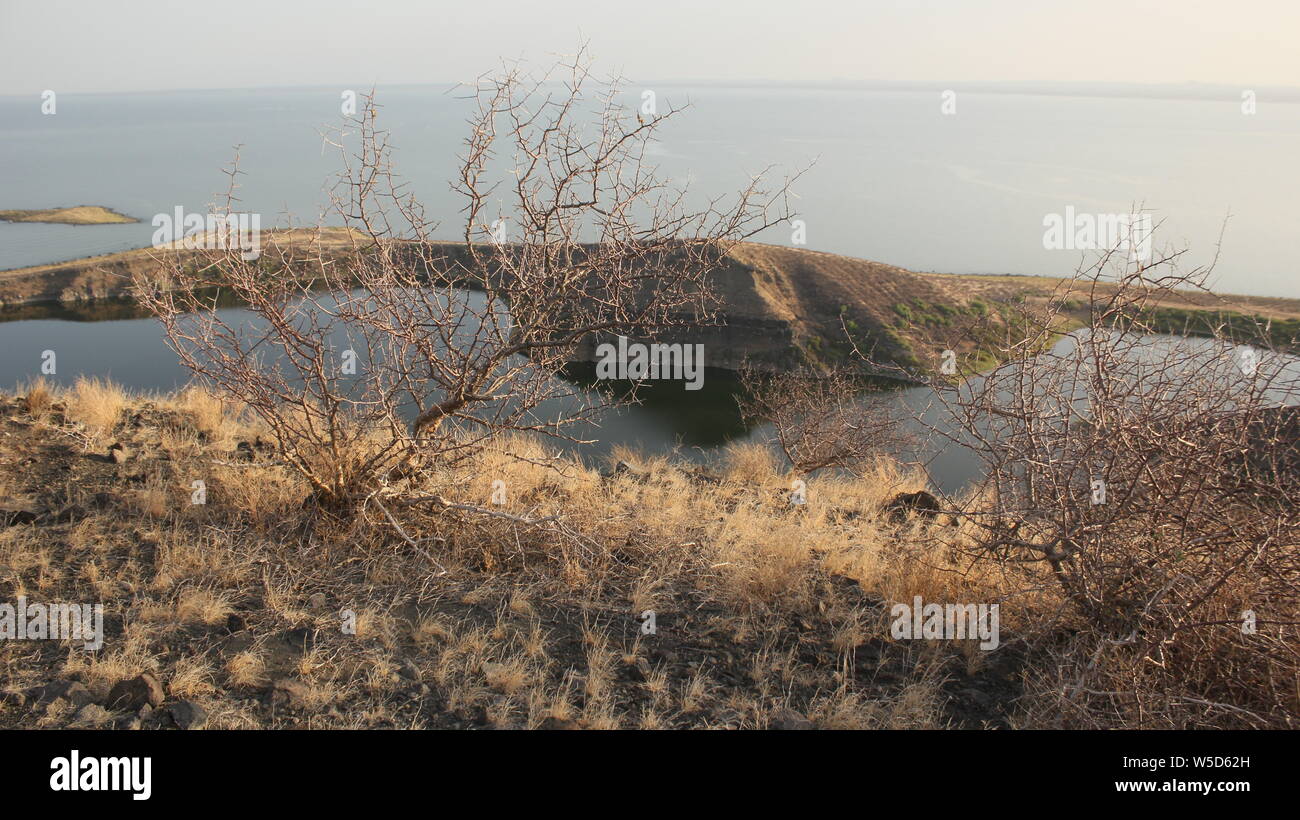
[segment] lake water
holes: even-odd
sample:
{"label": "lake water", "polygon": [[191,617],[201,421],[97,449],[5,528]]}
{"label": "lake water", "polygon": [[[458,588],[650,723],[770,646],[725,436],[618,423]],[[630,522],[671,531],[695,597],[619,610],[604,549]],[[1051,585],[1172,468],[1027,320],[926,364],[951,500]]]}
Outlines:
{"label": "lake water", "polygon": [[[1224,292],[1300,297],[1300,243],[1295,242],[1294,193],[1300,189],[1300,105],[1260,99],[1256,115],[1244,115],[1239,100],[1121,98],[960,92],[954,116],[941,113],[941,92],[664,86],[656,90],[658,106],[688,102],[692,106],[665,127],[653,154],[663,173],[705,196],[734,191],[770,163],[789,171],[816,163],[796,185],[797,207],[807,224],[807,247],[929,271],[963,273],[1069,274],[1080,262],[1081,252],[1043,249],[1044,217],[1072,207],[1079,213],[1125,213],[1142,202],[1163,225],[1162,237],[1191,247],[1188,263],[1209,262],[1225,216],[1231,212],[1216,281]],[[323,145],[322,132],[341,124],[340,88],[59,96],[55,115],[41,115],[39,97],[0,97],[0,209],[100,204],[145,220],[142,224],[86,227],[0,223],[0,270],[148,245],[152,216],[178,207],[200,213],[226,188],[222,170],[242,143],[242,209],[263,214],[263,224],[314,223],[328,201],[323,192],[339,164],[335,150]],[[461,203],[448,188],[464,135],[467,104],[440,87],[380,87],[380,124],[391,132],[396,167],[442,226],[440,236],[456,238]],[[758,237],[764,242],[790,244],[788,227]],[[633,87],[628,103],[638,103],[641,89]]]}
{"label": "lake water", "polygon": [[[135,392],[173,392],[190,381],[190,374],[164,342],[161,327],[154,318],[140,318],[138,309],[123,304],[106,304],[74,314],[57,306],[23,308],[22,317],[0,322],[0,389],[15,390],[40,374],[44,351],[56,352],[57,372],[46,379],[69,386],[82,376],[98,376],[112,380]],[[707,463],[729,442],[768,438],[768,426],[749,427],[742,421],[735,398],[740,389],[734,373],[707,367],[700,390],[686,391],[684,381],[650,381],[638,392],[642,403],[606,411],[597,419],[572,425],[566,432],[582,442],[551,439],[553,447],[597,464],[620,444],[648,454],[675,452],[683,459]],[[894,455],[907,463],[924,468],[934,486],[945,493],[957,493],[982,474],[981,464],[972,453],[943,435],[957,429],[929,387],[909,387],[891,391],[910,441]],[[1203,353],[1222,351],[1231,356],[1241,352],[1209,340],[1173,337],[1150,337],[1121,355],[1159,356],[1167,345],[1188,346]],[[1295,403],[1300,394],[1300,359],[1285,357],[1283,376],[1275,384],[1291,386],[1286,392],[1275,391],[1268,398],[1276,403]],[[552,399],[537,408],[537,416],[550,419],[570,415],[577,399]],[[577,366],[571,376],[574,386],[587,393],[597,389],[593,366]],[[237,329],[254,318],[241,307],[221,310],[224,322]],[[1053,349],[1053,354],[1068,357],[1076,342],[1073,336],[1064,336]],[[337,349],[349,347],[342,335],[330,338]],[[1230,365],[1213,372],[1236,372]]]}
{"label": "lake water", "polygon": [[[56,307],[25,309],[23,318],[0,322],[0,389],[15,390],[40,375],[43,351],[56,352],[56,373],[45,378],[60,385],[71,385],[81,376],[102,376],[140,393],[173,391],[189,383],[190,374],[164,342],[160,325],[152,318],[108,318],[114,314],[132,314],[125,306],[105,306],[102,311],[78,313],[76,319],[66,318],[66,312]],[[733,372],[707,368],[699,391],[685,391],[683,381],[652,382],[638,392],[642,403],[605,412],[596,423],[573,424],[568,433],[589,443],[577,444],[554,440],[554,447],[596,462],[620,444],[652,454],[675,451],[684,459],[707,462],[725,443],[766,436],[765,427],[751,428],[742,421],[735,398],[739,388]],[[913,457],[926,461],[937,485],[945,491],[956,491],[978,474],[978,464],[962,449],[921,440]],[[918,414],[931,404],[932,395],[926,387],[897,390],[898,400]],[[570,404],[554,399],[537,410],[545,418],[565,415]],[[573,380],[584,390],[594,390],[594,369],[578,367]],[[249,318],[247,311],[231,307],[222,311],[224,319],[236,327]],[[924,431],[919,424],[911,425],[916,432]]]}

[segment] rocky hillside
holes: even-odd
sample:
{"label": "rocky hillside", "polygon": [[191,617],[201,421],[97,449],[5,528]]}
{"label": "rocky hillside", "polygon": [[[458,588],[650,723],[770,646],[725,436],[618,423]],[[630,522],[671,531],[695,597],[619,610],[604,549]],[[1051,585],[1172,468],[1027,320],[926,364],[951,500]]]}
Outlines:
{"label": "rocky hillside", "polygon": [[[884,359],[910,365],[926,360],[924,355],[953,345],[943,331],[954,331],[957,318],[982,316],[988,307],[980,299],[966,299],[938,279],[885,264],[819,252],[748,243],[736,247],[715,280],[724,326],[703,328],[689,337],[669,340],[704,344],[708,365],[733,369],[746,362],[762,367],[783,367],[804,362],[831,362],[850,354],[854,343]],[[141,249],[97,257],[0,272],[0,305],[11,318],[24,318],[39,308],[53,315],[92,318],[109,310],[117,317],[126,309],[132,277],[158,269],[160,263],[153,249]],[[325,254],[341,256],[351,248],[344,230],[327,230],[318,245]],[[287,243],[306,249],[307,233],[287,232],[272,236],[267,249]],[[594,359],[594,342],[579,352],[579,359]],[[448,253],[455,253],[456,245],[448,244]]]}
{"label": "rocky hillside", "polygon": [[918,366],[948,347],[959,347],[960,330],[968,328],[990,312],[986,302],[972,299],[929,276],[882,263],[814,251],[748,243],[735,248],[717,284],[724,296],[728,326],[742,326],[755,321],[779,323],[787,335],[786,357],[831,363],[852,354],[853,346],[880,359]]}
{"label": "rocky hillside", "polygon": [[[733,370],[745,362],[776,369],[806,362],[826,365],[850,356],[854,346],[878,360],[916,368],[932,367],[943,350],[954,349],[960,355],[974,353],[975,341],[996,333],[1008,304],[1063,299],[1062,280],[1038,277],[926,275],[891,265],[827,253],[746,242],[734,248],[715,280],[725,326],[702,328],[688,337],[668,340],[704,344],[707,364]],[[0,272],[0,304],[13,319],[24,313],[17,306],[58,305],[60,316],[94,304],[96,314],[110,306],[122,310],[133,275],[156,270],[159,264],[153,249],[142,249],[92,258]],[[1165,307],[1170,330],[1196,332],[1198,315],[1232,320],[1262,317],[1274,321],[1282,335],[1300,327],[1300,300],[1190,295]],[[346,230],[328,229],[319,237],[299,231],[273,233],[266,241],[268,259],[278,245],[307,250],[309,242],[327,256],[343,256],[353,247]],[[580,359],[594,359],[594,341],[578,353]],[[457,254],[459,244],[447,243],[447,254]],[[1071,303],[1081,315],[1084,304],[1076,299]]]}

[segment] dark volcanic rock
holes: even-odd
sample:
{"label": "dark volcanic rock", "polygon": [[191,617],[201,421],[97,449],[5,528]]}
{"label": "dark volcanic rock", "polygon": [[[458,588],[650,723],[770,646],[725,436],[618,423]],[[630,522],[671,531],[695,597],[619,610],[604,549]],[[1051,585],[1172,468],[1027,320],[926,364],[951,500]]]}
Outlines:
{"label": "dark volcanic rock", "polygon": [[47,705],[61,699],[67,701],[75,708],[80,708],[92,702],[93,698],[90,692],[83,684],[73,681],[56,681],[28,690],[27,695],[35,701],[37,705]]}
{"label": "dark volcanic rock", "polygon": [[164,701],[165,695],[162,685],[153,674],[146,672],[134,678],[120,681],[110,690],[106,706],[111,709],[135,712],[144,706],[157,707]]}
{"label": "dark volcanic rock", "polygon": [[922,490],[911,493],[901,493],[895,496],[884,508],[889,514],[892,519],[903,519],[910,512],[933,517],[938,515],[942,508],[938,499],[932,493]]}
{"label": "dark volcanic rock", "polygon": [[183,730],[200,729],[205,725],[208,716],[205,709],[191,701],[186,700],[174,703],[167,707],[167,714],[174,725]]}
{"label": "dark volcanic rock", "polygon": [[12,500],[0,501],[0,526],[10,526],[35,522],[43,512],[40,508],[29,502],[20,501]]}

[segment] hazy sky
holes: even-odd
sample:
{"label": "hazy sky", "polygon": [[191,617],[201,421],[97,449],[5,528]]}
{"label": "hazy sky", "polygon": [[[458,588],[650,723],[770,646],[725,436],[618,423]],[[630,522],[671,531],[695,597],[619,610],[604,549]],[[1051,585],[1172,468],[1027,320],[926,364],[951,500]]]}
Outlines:
{"label": "hazy sky", "polygon": [[1300,85],[1300,2],[1289,0],[699,0],[461,0],[457,2],[297,0],[220,1],[140,0],[65,2],[61,0],[0,0],[0,94],[205,88],[450,82],[472,78],[508,55],[543,61],[587,38],[600,67],[620,70],[632,80],[906,81],[1195,82],[1252,86]]}

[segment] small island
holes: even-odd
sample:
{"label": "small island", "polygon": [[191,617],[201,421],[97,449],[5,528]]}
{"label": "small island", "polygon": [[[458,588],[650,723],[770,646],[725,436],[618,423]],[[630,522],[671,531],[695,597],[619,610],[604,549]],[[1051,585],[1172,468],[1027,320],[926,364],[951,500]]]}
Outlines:
{"label": "small island", "polygon": [[79,205],[74,207],[31,210],[0,210],[0,221],[78,225],[112,224],[135,223],[139,220],[104,207]]}

